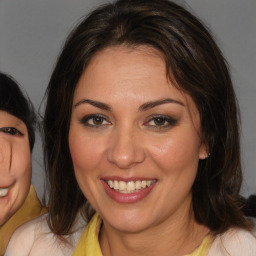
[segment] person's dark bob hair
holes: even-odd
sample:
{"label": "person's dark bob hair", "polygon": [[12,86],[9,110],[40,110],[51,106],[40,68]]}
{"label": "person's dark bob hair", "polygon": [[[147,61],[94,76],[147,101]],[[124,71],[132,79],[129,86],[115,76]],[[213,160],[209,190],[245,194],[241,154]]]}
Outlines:
{"label": "person's dark bob hair", "polygon": [[[195,17],[183,8],[171,2],[164,0],[121,0],[114,3],[101,6],[84,19],[70,34],[59,57],[48,86],[46,94],[47,99],[44,122],[45,163],[50,186],[49,199],[49,225],[53,232],[60,235],[69,233],[72,224],[80,208],[88,203],[78,186],[75,177],[69,149],[68,138],[74,91],[79,79],[95,54],[107,47],[120,46],[130,47],[147,46],[159,51],[165,60],[167,76],[178,88],[191,96],[195,103],[200,114],[201,126],[201,139],[207,146],[210,156],[204,160],[200,160],[197,176],[192,188],[193,210],[196,221],[208,227],[215,234],[223,233],[231,227],[238,227],[251,229],[241,210],[242,204],[239,194],[242,178],[241,171],[239,129],[239,117],[236,99],[230,76],[226,62],[221,52],[206,27]],[[89,220],[92,215],[89,207],[85,207],[85,214]]]}
{"label": "person's dark bob hair", "polygon": [[31,152],[34,146],[35,138],[35,133],[36,117],[33,106],[31,102],[28,97],[25,97],[18,84],[12,77],[4,73],[0,73],[0,110],[7,112],[12,115],[23,121],[27,128],[28,132],[29,141],[30,147]]}

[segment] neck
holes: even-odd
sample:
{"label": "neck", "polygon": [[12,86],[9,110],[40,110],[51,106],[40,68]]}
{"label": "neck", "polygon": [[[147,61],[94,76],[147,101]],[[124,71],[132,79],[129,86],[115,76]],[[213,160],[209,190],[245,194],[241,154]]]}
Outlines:
{"label": "neck", "polygon": [[99,235],[99,240],[102,252],[104,256],[122,256],[129,255],[140,256],[145,255],[149,256],[153,255],[172,256],[178,256],[192,253],[202,242],[209,231],[206,227],[199,224],[195,221],[194,216],[189,209],[185,214],[180,215],[180,213],[176,214],[178,216],[172,216],[155,226],[146,229],[136,233],[121,232],[104,222]]}

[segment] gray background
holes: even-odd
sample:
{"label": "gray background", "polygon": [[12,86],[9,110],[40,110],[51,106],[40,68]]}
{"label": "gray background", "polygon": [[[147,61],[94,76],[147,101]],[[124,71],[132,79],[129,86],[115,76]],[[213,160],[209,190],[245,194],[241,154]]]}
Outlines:
{"label": "gray background", "polygon": [[[81,17],[100,4],[107,1],[101,0],[0,0],[0,70],[11,74],[25,89],[37,109],[39,108],[55,61],[63,42],[67,35]],[[245,179],[242,192],[245,195],[256,193],[256,114],[256,87],[255,83],[256,63],[256,0],[178,0],[176,1],[187,8],[202,19],[211,29],[230,64],[232,76],[240,105],[242,117],[242,157]],[[33,155],[33,176],[32,181],[35,186],[40,198],[43,194],[44,186],[44,176],[41,146],[39,136]]]}

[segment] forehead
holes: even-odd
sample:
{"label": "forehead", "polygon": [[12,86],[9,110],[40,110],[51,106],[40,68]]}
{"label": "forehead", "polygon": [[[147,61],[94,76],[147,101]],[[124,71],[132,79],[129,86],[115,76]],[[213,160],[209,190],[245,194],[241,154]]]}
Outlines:
{"label": "forehead", "polygon": [[[146,46],[135,47],[115,46],[106,48],[96,53],[83,73],[78,82],[76,90],[80,87],[87,90],[88,92],[94,90],[103,90],[107,87],[116,91],[119,89],[129,90],[128,84],[129,85],[137,83],[137,87],[143,86],[143,81],[148,84],[148,91],[154,89],[153,87],[159,89],[160,84],[167,85],[167,79],[164,59],[161,55],[161,53],[154,49]],[[149,85],[148,80],[153,80]],[[158,81],[160,77],[162,81]]]}
{"label": "forehead", "polygon": [[24,122],[18,118],[11,114],[5,111],[0,110],[0,126],[4,125],[5,126],[14,126],[15,128],[26,129],[26,126]]}
{"label": "forehead", "polygon": [[195,108],[195,105],[191,97],[172,83],[167,75],[166,68],[166,63],[162,53],[151,47],[147,46],[130,47],[122,46],[113,46],[102,50],[95,54],[79,80],[74,95],[74,103],[85,97],[92,98],[95,100],[103,101],[107,103],[111,102],[119,96],[125,98],[129,93],[130,97],[132,92],[136,99],[147,100],[155,100],[156,97],[164,98],[168,95],[174,97],[190,107]]}

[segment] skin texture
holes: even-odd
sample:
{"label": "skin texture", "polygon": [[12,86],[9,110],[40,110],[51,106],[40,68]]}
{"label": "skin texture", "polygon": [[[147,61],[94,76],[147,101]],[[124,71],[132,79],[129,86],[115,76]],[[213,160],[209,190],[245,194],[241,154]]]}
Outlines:
{"label": "skin texture", "polygon": [[[191,97],[174,87],[167,79],[164,60],[158,52],[150,48],[145,47],[131,48],[116,46],[97,53],[93,58],[78,82],[74,95],[69,136],[69,145],[77,180],[82,191],[90,203],[103,219],[104,224],[100,233],[100,244],[104,255],[146,255],[152,255],[152,244],[154,248],[154,255],[173,255],[190,252],[200,244],[207,231],[205,228],[195,223],[191,209],[191,188],[196,175],[199,159],[203,159],[207,156],[205,148],[200,141],[200,121],[199,114]],[[122,203],[112,199],[106,192],[103,179],[113,177],[117,179],[139,180],[148,179],[157,181],[149,193],[140,200],[132,203]],[[102,118],[89,117],[96,114],[100,114]],[[94,104],[95,100],[106,105]],[[160,101],[160,104],[147,104]]]}
{"label": "skin texture", "polygon": [[[0,197],[0,227],[18,210],[25,200],[30,187],[31,173],[31,155],[28,136],[28,132],[25,124],[21,120],[10,114],[4,111],[0,111],[0,184],[0,189],[9,188],[7,196]],[[6,130],[6,128],[13,128],[10,130]]]}

